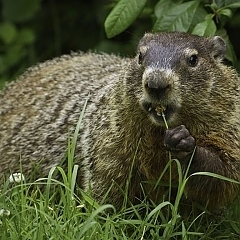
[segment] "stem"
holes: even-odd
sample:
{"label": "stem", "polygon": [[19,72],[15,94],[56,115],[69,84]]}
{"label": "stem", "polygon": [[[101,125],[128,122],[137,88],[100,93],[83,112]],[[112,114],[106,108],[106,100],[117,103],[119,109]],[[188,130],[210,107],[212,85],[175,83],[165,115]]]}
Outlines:
{"label": "stem", "polygon": [[162,114],[161,114],[165,124],[166,129],[168,129],[169,128],[164,114],[162,111]]}

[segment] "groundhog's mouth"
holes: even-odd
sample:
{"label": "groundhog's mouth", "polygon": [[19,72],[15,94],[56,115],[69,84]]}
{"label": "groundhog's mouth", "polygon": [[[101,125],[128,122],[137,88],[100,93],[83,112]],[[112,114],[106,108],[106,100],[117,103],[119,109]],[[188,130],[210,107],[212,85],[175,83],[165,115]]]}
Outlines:
{"label": "groundhog's mouth", "polygon": [[148,102],[142,102],[141,104],[143,108],[147,113],[156,125],[165,125],[164,119],[164,117],[166,121],[170,121],[170,120],[172,116],[175,111],[175,109],[174,105],[168,104],[166,105]]}

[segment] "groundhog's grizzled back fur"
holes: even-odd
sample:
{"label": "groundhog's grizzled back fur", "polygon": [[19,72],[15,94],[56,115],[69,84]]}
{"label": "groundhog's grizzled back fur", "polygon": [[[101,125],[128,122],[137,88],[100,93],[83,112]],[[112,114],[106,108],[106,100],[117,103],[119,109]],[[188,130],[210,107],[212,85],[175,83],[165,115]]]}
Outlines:
{"label": "groundhog's grizzled back fur", "polygon": [[[88,53],[88,54],[79,53],[79,54],[66,55],[40,64],[31,68],[15,82],[8,85],[2,93],[0,100],[0,149],[1,157],[0,172],[7,176],[10,172],[15,172],[20,170],[20,158],[23,168],[23,172],[26,177],[31,174],[34,164],[40,160],[42,161],[41,168],[42,176],[46,176],[50,168],[57,165],[66,152],[68,139],[72,132],[75,128],[84,104],[88,95],[92,95],[89,101],[89,106],[86,111],[89,118],[85,120],[93,127],[91,117],[94,112],[100,114],[97,110],[102,103],[100,102],[103,96],[108,93],[129,61],[113,55]],[[85,125],[83,129],[89,131]]]}
{"label": "groundhog's grizzled back fur", "polygon": [[[107,201],[119,207],[122,203],[123,197],[120,188],[125,189],[127,180],[130,178],[128,194],[130,202],[142,198],[142,189],[154,201],[161,201],[165,190],[161,187],[155,188],[149,183],[157,182],[169,160],[167,151],[171,151],[173,158],[177,158],[185,171],[193,154],[189,174],[197,172],[211,172],[240,181],[240,157],[239,144],[240,136],[239,113],[240,106],[239,85],[240,81],[236,72],[222,63],[226,49],[224,41],[219,37],[205,38],[176,32],[159,34],[146,34],[139,42],[136,57],[129,59],[106,54],[82,53],[54,59],[31,68],[14,83],[8,85],[1,95],[0,102],[0,173],[7,176],[12,172],[20,172],[20,158],[24,177],[30,176],[34,165],[40,163],[41,177],[47,176],[49,169],[58,164],[66,152],[69,133],[74,129],[87,96],[90,96],[79,136],[76,152],[76,160],[84,176],[82,180],[84,189],[91,188],[96,199],[101,200],[109,190]],[[238,193],[238,185],[215,178],[203,176],[191,176],[185,189],[187,198],[217,208],[233,200]],[[176,164],[172,165],[172,180],[177,182]],[[163,119],[164,113],[170,129],[166,130]],[[170,182],[167,172],[162,178],[163,181]]]}

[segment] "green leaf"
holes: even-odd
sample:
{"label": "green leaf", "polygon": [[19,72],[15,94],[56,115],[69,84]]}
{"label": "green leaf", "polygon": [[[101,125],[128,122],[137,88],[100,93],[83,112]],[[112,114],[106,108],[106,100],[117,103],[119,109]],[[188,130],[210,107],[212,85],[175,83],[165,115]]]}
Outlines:
{"label": "green leaf", "polygon": [[147,0],[120,0],[108,16],[104,24],[106,33],[108,38],[111,38],[115,36],[123,31],[132,24],[132,23],[140,14],[143,10],[143,9],[146,4]]}
{"label": "green leaf", "polygon": [[230,178],[214,173],[210,172],[197,172],[192,174],[191,173],[190,177],[195,176],[207,176],[219,179],[233,183],[238,184],[240,184],[240,182]]}
{"label": "green leaf", "polygon": [[9,44],[13,42],[15,39],[17,35],[17,31],[16,27],[13,24],[6,22],[0,24],[0,37],[5,44]]}
{"label": "green leaf", "polygon": [[189,31],[192,31],[195,26],[199,23],[204,21],[208,13],[207,12],[201,5],[199,5],[195,12],[194,17],[193,17],[191,25]]}
{"label": "green leaf", "polygon": [[239,0],[215,0],[216,3],[218,7],[217,8],[227,7],[232,4],[234,4],[234,5],[239,3]]}
{"label": "green leaf", "polygon": [[217,4],[214,2],[211,4],[206,4],[206,7],[210,7],[211,8],[213,12],[217,11],[218,7],[219,8]]}
{"label": "green leaf", "polygon": [[166,10],[175,5],[177,5],[172,2],[173,1],[165,0],[161,0],[156,4],[154,12],[156,17],[159,19],[166,13]]}
{"label": "green leaf", "polygon": [[158,31],[162,32],[165,31],[180,31],[184,32],[188,31],[189,28],[196,10],[199,4],[199,1],[189,1],[191,2],[186,2],[181,4],[173,5],[169,8],[165,10],[165,14],[157,20],[154,26],[153,31]]}
{"label": "green leaf", "polygon": [[2,0],[2,14],[4,18],[5,19],[9,21],[14,21],[19,22],[31,19],[34,14],[36,13],[40,6],[40,0]]}
{"label": "green leaf", "polygon": [[214,36],[215,33],[217,29],[215,24],[212,18],[213,16],[212,14],[208,14],[203,22],[198,23],[193,30],[192,33],[193,34],[201,36]]}
{"label": "green leaf", "polygon": [[35,40],[35,36],[34,32],[30,29],[26,28],[23,28],[19,33],[18,37],[17,38],[18,43],[23,45],[27,45],[33,43]]}
{"label": "green leaf", "polygon": [[222,9],[217,13],[223,15],[224,15],[230,18],[232,17],[232,11],[229,9]]}
{"label": "green leaf", "polygon": [[225,6],[228,8],[240,8],[240,2],[235,2],[237,3],[233,3]]}

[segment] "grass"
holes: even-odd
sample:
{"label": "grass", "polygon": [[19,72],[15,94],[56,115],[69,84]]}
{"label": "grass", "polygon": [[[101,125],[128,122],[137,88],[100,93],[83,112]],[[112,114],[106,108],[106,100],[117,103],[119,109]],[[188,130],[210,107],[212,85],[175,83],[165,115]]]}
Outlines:
{"label": "grass", "polygon": [[[71,174],[66,174],[62,168],[58,167],[50,170],[48,178],[44,179],[40,179],[36,182],[31,184],[23,183],[10,183],[9,179],[5,183],[0,194],[0,239],[72,239],[150,239],[239,239],[240,233],[240,222],[239,217],[240,209],[235,208],[233,213],[230,212],[215,222],[205,222],[205,213],[201,213],[195,219],[181,218],[179,214],[179,202],[181,198],[185,180],[184,175],[178,187],[179,190],[174,205],[168,201],[164,201],[158,205],[150,204],[146,202],[137,205],[124,208],[117,213],[112,205],[101,205],[95,202],[91,196],[76,187],[76,173],[78,166],[73,165]],[[55,171],[59,171],[62,177],[62,182],[53,179],[52,176]],[[42,192],[38,186],[44,183],[46,186]]]}
{"label": "grass", "polygon": [[[60,166],[50,171],[48,179],[40,179],[36,182],[31,184],[18,183],[11,183],[8,179],[4,185],[0,195],[0,239],[69,239],[97,239],[101,240],[108,239],[194,239],[239,239],[240,233],[239,209],[229,213],[215,222],[205,222],[205,213],[201,213],[195,219],[181,218],[179,214],[179,202],[184,183],[180,182],[179,191],[175,203],[171,204],[168,200],[156,205],[145,202],[137,205],[124,208],[117,213],[113,206],[108,204],[102,205],[96,203],[92,197],[75,186],[77,166],[73,165],[70,179]],[[59,171],[62,176],[62,182],[60,182],[51,178],[54,171]],[[39,183],[47,185],[42,192],[38,187]],[[74,193],[72,188],[76,189]]]}
{"label": "grass", "polygon": [[[69,145],[67,154],[68,162],[68,168],[66,173],[62,167],[52,168],[49,173],[48,178],[43,178],[31,183],[25,182],[20,178],[19,183],[7,179],[0,192],[0,239],[4,240],[9,239],[13,240],[18,239],[24,240],[61,239],[73,240],[78,239],[92,239],[96,240],[115,239],[113,240],[136,239],[142,240],[149,239],[153,240],[182,239],[186,240],[205,239],[240,239],[240,201],[236,202],[235,206],[228,209],[223,216],[215,218],[203,211],[199,212],[195,217],[184,217],[180,216],[180,203],[188,177],[182,173],[181,165],[178,161],[170,159],[169,164],[166,166],[165,171],[171,167],[171,163],[176,163],[178,167],[179,182],[175,202],[171,203],[166,193],[166,200],[157,205],[146,200],[137,205],[131,206],[124,205],[120,211],[116,211],[113,205],[107,204],[101,204],[96,202],[89,193],[84,192],[77,186],[76,181],[78,166],[74,164],[74,152],[78,133],[83,113],[82,113],[73,138]],[[213,175],[209,173],[196,173],[203,174],[221,178],[221,176]],[[61,181],[55,179],[57,172],[61,177]],[[45,185],[44,189],[39,187]],[[168,191],[171,192],[171,186]]]}

